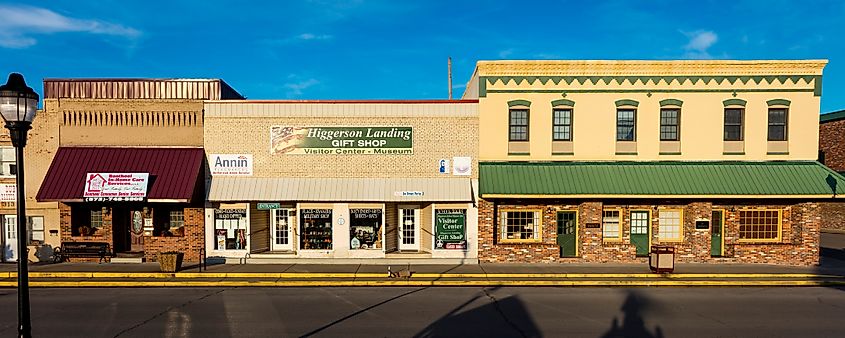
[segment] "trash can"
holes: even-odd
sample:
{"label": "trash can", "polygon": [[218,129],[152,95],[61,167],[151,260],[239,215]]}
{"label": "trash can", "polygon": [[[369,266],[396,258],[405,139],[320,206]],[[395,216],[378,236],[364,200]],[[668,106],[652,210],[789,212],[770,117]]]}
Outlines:
{"label": "trash can", "polygon": [[653,245],[650,252],[649,259],[649,266],[652,272],[657,273],[672,273],[674,270],[675,248],[671,246]]}

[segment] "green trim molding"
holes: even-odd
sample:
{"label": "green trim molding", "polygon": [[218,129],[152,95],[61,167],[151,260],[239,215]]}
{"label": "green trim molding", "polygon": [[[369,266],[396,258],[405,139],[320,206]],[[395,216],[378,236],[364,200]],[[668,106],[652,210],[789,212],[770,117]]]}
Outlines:
{"label": "green trim molding", "polygon": [[531,103],[531,102],[527,100],[518,99],[516,100],[507,101],[508,107],[519,106],[526,106],[530,107]]}
{"label": "green trim molding", "polygon": [[638,107],[639,103],[638,101],[627,99],[621,99],[623,100],[619,100],[615,101],[615,103],[616,107],[625,106],[631,106]]}
{"label": "green trim molding", "polygon": [[709,162],[687,161],[651,161],[571,162],[557,161],[553,162],[483,162],[479,164],[479,191],[482,197],[489,195],[551,196],[608,195],[631,196],[641,195],[656,196],[664,195],[671,196],[747,196],[752,199],[768,195],[779,196],[800,195],[805,196],[810,195],[828,198],[845,194],[845,177],[815,161],[719,161]]}
{"label": "green trim molding", "polygon": [[823,114],[820,117],[820,123],[831,122],[845,119],[845,110],[841,110],[839,111],[831,112]]}
{"label": "green trim molding", "polygon": [[678,107],[682,106],[683,102],[681,100],[673,99],[667,99],[659,101],[660,106],[662,107],[667,106],[678,106]]}
{"label": "green trim molding", "polygon": [[[805,90],[795,89],[757,89],[761,92],[788,92],[808,91],[813,92],[815,96],[821,96],[822,90],[822,75],[769,75],[747,76],[644,76],[479,76],[479,97],[486,97],[487,93],[494,93],[487,89],[487,84],[495,84],[500,81],[505,86],[512,81],[518,85],[525,81],[532,85],[538,81],[544,86],[550,81],[557,85],[564,83],[569,86],[574,82],[583,85],[589,82],[594,86],[602,82],[607,86],[613,82],[620,85],[627,83],[631,85],[657,85],[661,83],[683,85],[687,84],[694,85],[701,83],[708,85],[712,82],[717,85],[727,82],[732,85],[738,83],[746,85],[753,81],[756,86],[764,82],[771,84],[778,82],[786,85],[788,80],[793,84],[797,84],[801,79],[807,84],[813,83],[813,87]],[[743,92],[749,90],[735,89],[729,89],[728,92]],[[655,89],[653,90],[641,90],[645,92],[661,92]],[[566,92],[575,92],[570,89]],[[683,89],[677,92],[685,92]],[[561,92],[561,89],[554,92]]]}
{"label": "green trim molding", "polygon": [[745,155],[745,152],[724,152],[721,154],[726,155]]}
{"label": "green trim molding", "polygon": [[530,156],[530,152],[510,152],[509,151],[508,156]]}
{"label": "green trim molding", "polygon": [[733,106],[736,105],[745,107],[747,102],[747,101],[740,99],[726,99],[728,100],[724,100],[723,103],[725,107],[729,106]]}
{"label": "green trim molding", "polygon": [[774,99],[766,101],[768,106],[773,106],[777,105],[784,106],[789,106],[791,102],[789,100],[783,99]]}
{"label": "green trim molding", "polygon": [[575,103],[574,101],[566,99],[557,99],[559,100],[555,100],[551,101],[552,108],[553,107],[561,106],[574,107]]}
{"label": "green trim molding", "polygon": [[659,152],[659,155],[682,155],[682,153],[680,152]]}
{"label": "green trim molding", "polygon": [[574,155],[574,152],[552,152],[552,155],[557,156],[570,156]]}

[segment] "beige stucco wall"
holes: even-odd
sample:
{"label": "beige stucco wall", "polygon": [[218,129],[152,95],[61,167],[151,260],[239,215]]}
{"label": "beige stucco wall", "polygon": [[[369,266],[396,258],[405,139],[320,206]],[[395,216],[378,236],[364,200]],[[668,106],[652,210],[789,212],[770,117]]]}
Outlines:
{"label": "beige stucco wall", "polygon": [[[724,62],[704,61],[662,62],[583,62],[503,61],[490,63],[480,62],[476,72],[486,84],[479,94],[480,160],[487,160],[781,160],[815,160],[818,155],[818,120],[820,100],[814,93],[816,79],[808,79],[803,76],[820,76],[824,62]],[[746,101],[744,155],[723,155],[723,100],[741,99]],[[508,103],[512,100],[530,100],[530,155],[508,155]],[[674,99],[683,101],[680,122],[681,155],[660,155],[659,124],[660,100]],[[573,100],[573,155],[552,155],[552,101],[560,99]],[[788,119],[788,154],[771,155],[767,143],[767,100],[785,99],[790,101]],[[616,100],[637,100],[636,155],[616,155]],[[624,80],[619,83],[614,77],[647,76],[747,76],[802,75],[797,79],[736,82],[722,81],[671,81],[660,80],[656,83]],[[545,80],[501,81],[502,76],[516,77],[535,76],[604,76],[607,80],[572,82]]]}
{"label": "beige stucco wall", "polygon": [[[423,105],[357,104],[353,109],[362,109],[366,113],[352,114],[335,104],[321,103],[305,104],[301,109],[289,107],[284,103],[260,103],[249,105],[240,105],[239,112],[231,113],[224,112],[232,103],[206,103],[205,136],[206,154],[252,154],[254,160],[253,177],[371,177],[380,178],[397,177],[452,177],[437,172],[439,159],[451,159],[456,156],[468,156],[473,158],[472,178],[477,178],[478,126],[475,103],[441,104],[431,110]],[[413,128],[413,155],[354,155],[342,154],[320,155],[292,154],[270,155],[270,128],[275,125],[304,127],[309,126],[408,126]],[[449,114],[449,109],[454,110],[454,114]]]}

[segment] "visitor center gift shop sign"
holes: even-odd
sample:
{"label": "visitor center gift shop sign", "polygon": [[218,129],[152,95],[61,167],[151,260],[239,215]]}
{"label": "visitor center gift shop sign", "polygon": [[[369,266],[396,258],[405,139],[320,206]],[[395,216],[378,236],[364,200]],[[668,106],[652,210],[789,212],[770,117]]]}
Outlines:
{"label": "visitor center gift shop sign", "polygon": [[338,126],[326,127],[308,127],[272,126],[270,132],[270,153],[274,155],[285,154],[311,154],[315,155],[340,154],[352,154],[396,155],[413,154],[413,127],[390,127],[376,126],[354,127]]}
{"label": "visitor center gift shop sign", "polygon": [[84,197],[86,201],[142,201],[146,196],[149,174],[147,173],[87,173],[85,186]]}

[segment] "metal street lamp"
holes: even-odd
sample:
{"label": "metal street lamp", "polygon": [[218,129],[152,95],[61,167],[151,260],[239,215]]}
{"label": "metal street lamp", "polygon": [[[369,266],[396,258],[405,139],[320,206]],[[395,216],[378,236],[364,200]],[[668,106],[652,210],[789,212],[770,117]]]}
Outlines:
{"label": "metal street lamp", "polygon": [[36,114],[39,97],[32,88],[27,86],[22,75],[17,73],[11,73],[6,84],[0,86],[0,113],[5,121],[5,127],[9,130],[12,143],[16,150],[16,172],[18,243],[18,331],[19,337],[31,337],[30,308],[29,300],[28,279],[27,221],[26,214],[24,180],[24,149],[27,138],[27,133]]}

